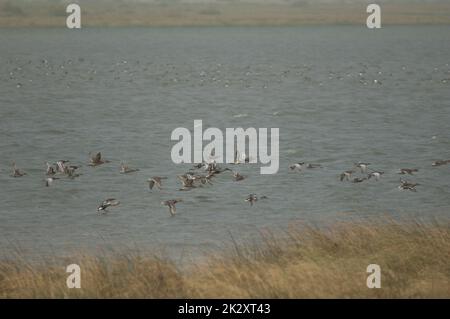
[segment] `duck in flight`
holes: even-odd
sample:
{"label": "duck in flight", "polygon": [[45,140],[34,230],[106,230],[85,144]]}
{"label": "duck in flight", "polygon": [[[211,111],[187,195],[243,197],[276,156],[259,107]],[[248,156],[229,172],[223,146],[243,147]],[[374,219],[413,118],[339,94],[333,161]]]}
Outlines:
{"label": "duck in flight", "polygon": [[210,172],[206,175],[198,174],[186,173],[184,176],[191,180],[193,180],[195,184],[195,182],[200,181],[202,185],[207,184],[213,185],[212,184],[211,180],[215,175],[215,173],[214,172]]}
{"label": "duck in flight", "polygon": [[290,169],[292,170],[296,170],[301,171],[303,167],[303,165],[306,163],[302,162],[298,162],[300,163],[296,163],[289,166]]}
{"label": "duck in flight", "polygon": [[139,171],[139,169],[133,168],[128,167],[130,166],[123,164],[125,163],[121,163],[120,173],[123,174],[127,174]]}
{"label": "duck in flight", "polygon": [[22,177],[28,174],[26,174],[26,173],[21,170],[17,167],[15,162],[13,162],[12,166],[12,171],[13,171],[11,176],[16,178],[18,177]]}
{"label": "duck in flight", "polygon": [[259,197],[255,194],[250,194],[245,200],[245,201],[250,203],[251,206],[260,199],[267,199],[267,196],[263,196],[265,195]]}
{"label": "duck in flight", "polygon": [[351,175],[355,172],[352,170],[347,170],[349,171],[344,171],[344,172],[340,174],[340,179],[341,183],[345,178],[345,180],[350,181]]}
{"label": "duck in flight", "polygon": [[371,179],[373,176],[377,182],[380,178],[382,174],[383,176],[384,172],[380,171],[373,171],[368,174],[368,179]]}
{"label": "duck in flight", "polygon": [[106,213],[107,212],[107,208],[117,206],[121,203],[119,201],[113,198],[111,198],[103,201],[97,209],[98,212]]}
{"label": "duck in flight", "polygon": [[88,165],[93,167],[101,165],[107,163],[109,163],[109,161],[102,158],[102,156],[101,152],[98,152],[98,153],[90,157],[90,163]]}
{"label": "duck in flight", "polygon": [[67,161],[65,161],[62,167],[63,169],[62,173],[66,175],[71,178],[74,178],[80,176],[80,174],[76,174],[75,171],[80,168],[80,166],[72,165],[67,165],[65,164],[69,162]]}
{"label": "duck in flight", "polygon": [[75,166],[71,165],[65,167],[65,173],[69,178],[74,179],[77,177],[81,176],[81,174],[77,173],[76,174],[76,170],[80,167],[79,166]]}
{"label": "duck in flight", "polygon": [[161,190],[162,188],[162,180],[167,179],[167,177],[165,177],[153,176],[152,178],[148,179],[149,186],[150,190],[151,188],[152,190],[155,185]]}
{"label": "duck in flight", "polygon": [[439,161],[434,161],[432,164],[432,166],[437,167],[435,166],[440,166],[445,165],[450,163],[450,160],[437,160]]}
{"label": "duck in flight", "polygon": [[246,177],[237,172],[233,172],[233,175],[234,181],[241,181],[245,179]]}
{"label": "duck in flight", "polygon": [[60,174],[65,174],[66,172],[66,165],[64,165],[70,161],[67,160],[60,160],[56,162],[56,168],[57,172],[62,173]]}
{"label": "duck in flight", "polygon": [[46,173],[47,176],[52,176],[56,174],[56,171],[54,167],[52,166],[54,165],[52,165],[47,162],[46,165],[47,166]]}
{"label": "duck in flight", "polygon": [[227,168],[222,168],[218,166],[215,162],[214,162],[207,164],[206,169],[206,171],[210,174],[214,175],[215,174],[219,174],[226,171],[232,171],[231,169],[226,167]]}
{"label": "duck in flight", "polygon": [[168,200],[161,202],[161,206],[162,205],[168,206],[171,216],[174,216],[176,213],[176,207],[175,205],[180,202],[182,202],[182,200],[180,199],[174,199],[172,200]]}
{"label": "duck in flight", "polygon": [[399,189],[404,190],[409,190],[414,192],[418,191],[416,189],[416,186],[421,185],[417,183],[411,183],[404,180],[400,180],[400,184],[401,183],[398,187]]}
{"label": "duck in flight", "polygon": [[411,169],[407,168],[403,168],[399,170],[398,174],[405,175],[405,174],[412,175],[420,170],[416,169]]}
{"label": "duck in flight", "polygon": [[80,176],[80,174],[76,174],[75,171],[81,166],[69,165],[66,164],[70,162],[67,160],[60,160],[56,162],[56,171],[48,162],[47,165],[47,174],[48,176],[52,176],[56,174],[57,172],[61,174],[67,175],[70,178],[75,178]]}
{"label": "duck in flight", "polygon": [[293,164],[290,166],[289,166],[291,170],[296,170],[300,171],[305,167],[309,169],[321,168],[323,166],[320,164],[310,163],[306,164],[305,162],[299,162],[294,164]]}
{"label": "duck in flight", "polygon": [[185,174],[183,175],[178,175],[177,178],[181,181],[182,185],[182,188],[178,189],[181,191],[189,191],[196,187],[194,184],[195,178],[190,174]]}

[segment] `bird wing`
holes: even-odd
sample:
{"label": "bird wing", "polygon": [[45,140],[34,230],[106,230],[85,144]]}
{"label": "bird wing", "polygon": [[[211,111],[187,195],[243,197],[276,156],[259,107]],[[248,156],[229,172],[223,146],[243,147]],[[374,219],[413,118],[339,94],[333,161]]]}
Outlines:
{"label": "bird wing", "polygon": [[115,200],[111,202],[111,206],[118,206],[120,203],[120,201],[116,200]]}
{"label": "bird wing", "polygon": [[116,206],[120,204],[121,203],[117,200],[113,198],[110,198],[103,201],[102,205],[107,206]]}

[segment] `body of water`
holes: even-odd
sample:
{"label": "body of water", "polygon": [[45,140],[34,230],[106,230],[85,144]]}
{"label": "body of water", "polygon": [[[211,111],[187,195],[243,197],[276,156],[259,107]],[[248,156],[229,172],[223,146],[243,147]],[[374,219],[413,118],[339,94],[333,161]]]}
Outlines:
{"label": "body of water", "polygon": [[[393,215],[424,218],[448,218],[450,206],[450,165],[431,167],[433,160],[450,159],[450,27],[386,27],[380,30],[369,30],[362,26],[335,27],[213,28],[118,28],[70,30],[62,29],[1,29],[0,35],[0,251],[5,254],[18,247],[22,252],[41,255],[64,254],[81,249],[165,247],[179,257],[183,252],[217,248],[232,235],[239,237],[255,234],[262,228],[281,228],[298,221],[320,223],[356,216]],[[174,165],[171,160],[171,131],[178,127],[194,128],[194,119],[202,119],[204,127],[280,128],[280,171],[274,175],[259,175],[259,164],[230,166],[248,178],[236,183],[228,172],[217,175],[213,185],[181,193],[176,175],[186,172],[192,165]],[[81,177],[72,180],[63,178],[45,188],[45,163],[62,159],[80,166]],[[362,183],[339,182],[339,175],[359,161],[372,163],[370,167],[385,172],[379,182],[371,179]],[[95,209],[104,199],[112,197],[122,202],[103,217]],[[88,167],[89,153],[99,151],[111,162],[95,168]],[[167,176],[163,190],[149,190],[146,180],[153,175]],[[288,166],[299,161],[322,164],[323,168],[292,172]],[[182,198],[174,218],[160,201],[173,198]],[[415,192],[398,190],[400,177],[420,184]],[[259,201],[252,207],[243,200],[251,193],[267,195],[268,199]],[[118,173],[121,160],[141,171],[125,175]],[[28,174],[21,178],[10,177],[12,161]],[[397,170],[404,167],[421,169],[415,176],[398,176]]]}

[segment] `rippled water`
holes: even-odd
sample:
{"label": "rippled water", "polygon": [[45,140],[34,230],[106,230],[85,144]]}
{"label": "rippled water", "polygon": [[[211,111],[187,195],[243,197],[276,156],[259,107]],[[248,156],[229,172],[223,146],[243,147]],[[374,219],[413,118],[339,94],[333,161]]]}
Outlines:
{"label": "rippled water", "polygon": [[[251,235],[263,227],[282,227],[298,220],[317,223],[354,216],[397,215],[449,218],[450,165],[432,168],[431,161],[450,158],[450,27],[388,27],[375,31],[360,27],[336,27],[262,28],[164,28],[82,29],[80,33],[62,29],[0,29],[0,249],[3,254],[18,246],[24,253],[63,254],[79,249],[166,247],[176,253],[217,247],[232,234],[237,237]],[[237,184],[225,173],[217,177],[213,186],[180,193],[176,175],[188,170],[190,165],[174,165],[170,159],[170,132],[178,126],[193,130],[194,119],[202,119],[205,127],[280,127],[280,171],[274,176],[259,176],[259,164],[233,167],[249,178]],[[80,178],[59,180],[49,188],[44,187],[45,162],[61,159],[82,165]],[[340,183],[338,175],[357,161],[366,161],[385,173],[379,182],[372,180],[360,184]],[[403,167],[420,168],[419,174],[406,179],[420,183],[417,193],[400,191],[397,170]],[[116,197],[122,203],[105,216],[96,214],[98,203],[109,197]],[[324,168],[298,173],[289,171],[288,165],[300,161],[321,163]],[[101,151],[111,163],[96,168],[86,167],[90,151]],[[169,175],[163,191],[149,191],[146,181],[152,175]],[[166,207],[159,205],[162,200],[179,197],[185,200],[178,207],[178,216],[171,218]],[[270,198],[251,207],[244,200],[249,193],[265,194]],[[22,178],[10,178],[10,165],[13,160],[29,175]],[[120,160],[141,171],[130,175],[119,175]]]}

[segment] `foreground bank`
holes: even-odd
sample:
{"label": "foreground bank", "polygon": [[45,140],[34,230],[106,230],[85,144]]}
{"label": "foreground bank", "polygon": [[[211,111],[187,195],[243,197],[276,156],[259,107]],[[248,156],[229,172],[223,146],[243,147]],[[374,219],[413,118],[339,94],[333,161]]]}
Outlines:
{"label": "foreground bank", "polygon": [[[210,298],[331,298],[339,297],[360,298],[450,298],[450,226],[448,221],[425,223],[415,221],[349,221],[319,229],[305,225],[294,225],[282,233],[262,232],[259,243],[231,243],[224,253],[210,254],[182,269],[171,260],[156,256],[127,254],[121,253],[98,256],[79,255],[65,260],[53,260],[42,263],[28,263],[24,257],[0,262],[0,297],[5,298]],[[81,289],[68,289],[66,267],[68,261],[80,265]],[[367,284],[367,268],[368,264],[378,264],[381,270],[381,288],[368,289]]]}

